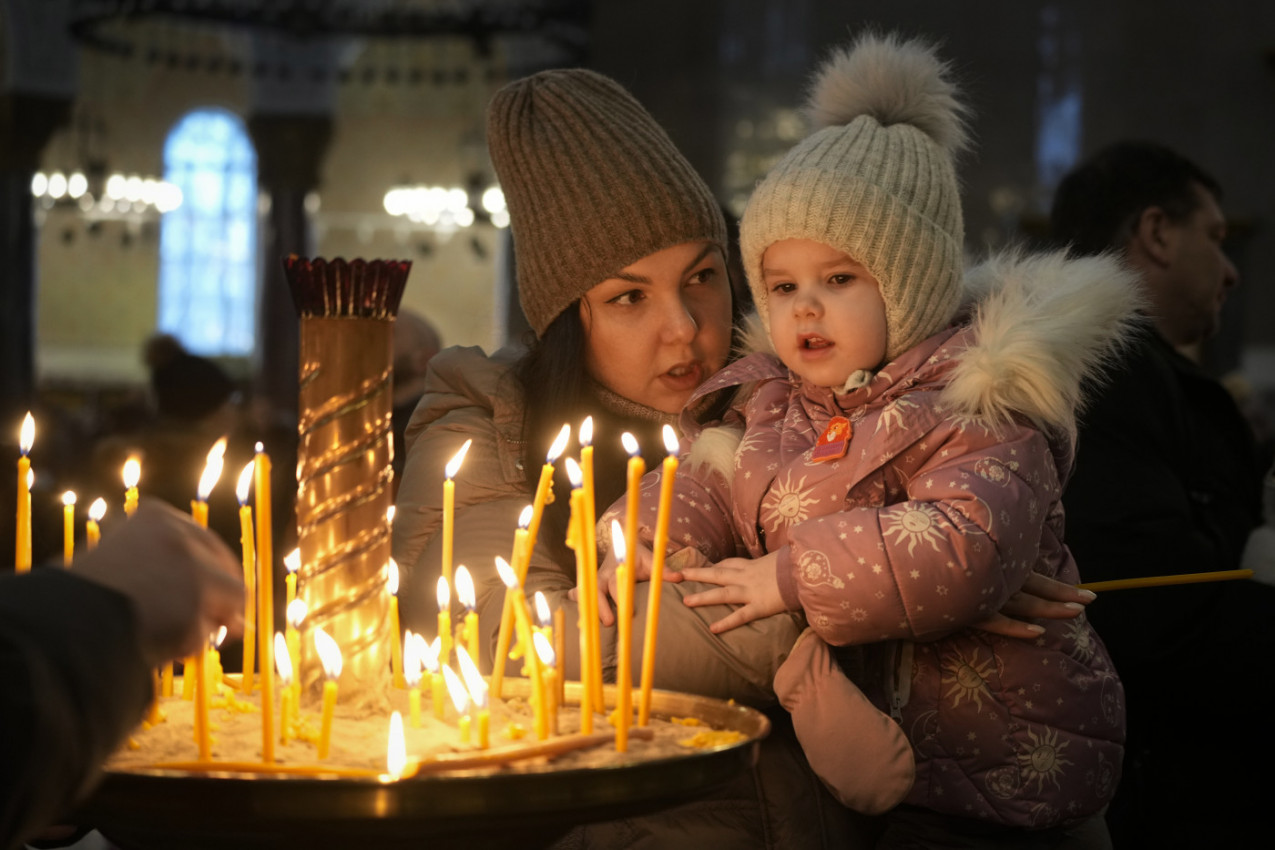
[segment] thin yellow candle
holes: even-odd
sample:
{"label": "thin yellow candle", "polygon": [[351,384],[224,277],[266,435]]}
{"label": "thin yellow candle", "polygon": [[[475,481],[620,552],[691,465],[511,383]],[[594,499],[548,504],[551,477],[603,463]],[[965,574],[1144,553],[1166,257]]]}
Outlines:
{"label": "thin yellow candle", "polygon": [[224,464],[224,456],[227,442],[226,438],[222,437],[216,441],[206,456],[206,464],[197,487],[197,499],[191,503],[192,513],[197,523],[204,528],[208,528],[208,498],[220,478]]}
{"label": "thin yellow candle", "polygon": [[298,546],[282,559],[286,570],[285,579],[285,613],[296,598],[297,576],[301,562],[301,552]]}
{"label": "thin yellow candle", "polygon": [[220,688],[223,682],[224,673],[219,650],[227,635],[227,630],[226,626],[221,626],[215,636],[211,640],[207,656],[207,679],[210,689],[210,699],[217,696],[220,692]]}
{"label": "thin yellow candle", "polygon": [[440,577],[436,587],[436,593],[439,610],[438,615],[438,635],[440,643],[439,665],[446,665],[450,660],[452,645],[452,639],[450,613],[450,581],[445,577]]}
{"label": "thin yellow candle", "polygon": [[444,716],[444,682],[439,663],[440,640],[437,636],[432,642],[426,643],[422,637],[417,634],[419,656],[430,676],[431,684],[431,700],[433,713],[436,719],[441,721]]}
{"label": "thin yellow candle", "polygon": [[[197,654],[183,658],[183,682],[182,699],[188,701],[195,699],[197,678],[196,674],[197,662]],[[170,676],[171,663],[165,666],[165,676]]]}
{"label": "thin yellow candle", "polygon": [[250,462],[241,470],[236,487],[236,495],[239,505],[243,573],[245,588],[245,598],[241,689],[243,694],[251,694],[254,685],[256,621],[256,586],[255,575],[256,567],[255,546],[252,519],[252,509],[247,503],[253,475],[254,464]]}
{"label": "thin yellow candle", "polygon": [[545,634],[552,646],[554,642],[554,627],[547,600],[542,591],[535,591],[531,608],[536,615],[537,631]]}
{"label": "thin yellow candle", "polygon": [[538,738],[544,740],[551,734],[557,734],[558,694],[556,664],[557,656],[549,638],[542,630],[532,635],[541,673],[542,693],[546,703],[542,718],[536,718],[543,723],[544,728],[537,727]]}
{"label": "thin yellow candle", "polygon": [[487,749],[490,745],[489,729],[490,725],[490,712],[488,706],[488,687],[476,665],[466,650],[458,647],[457,658],[469,697],[470,712],[474,720],[476,739],[476,745],[481,749]]}
{"label": "thin yellow candle", "polygon": [[613,544],[617,559],[624,563],[623,570],[618,573],[619,597],[617,667],[618,704],[623,720],[625,740],[632,717],[632,639],[639,508],[640,504],[640,482],[645,473],[645,463],[639,452],[639,444],[632,434],[625,432],[621,439],[629,458],[626,473],[626,507],[625,524],[621,538],[617,540],[615,533],[619,524],[613,522]]}
{"label": "thin yellow candle", "polygon": [[472,578],[467,568],[463,565],[458,565],[455,576],[457,599],[465,609],[463,624],[465,643],[470,659],[479,658],[479,651],[478,616],[476,610],[476,595]]}
{"label": "thin yellow candle", "polygon": [[[554,465],[565,449],[570,439],[571,429],[569,424],[564,424],[548,451],[545,464],[543,465],[532,505],[532,515],[526,526],[528,531],[528,552],[534,547],[545,506],[553,502],[552,480],[554,471]],[[525,581],[525,565],[522,565],[518,575],[520,583]],[[515,567],[521,566],[515,563]]]}
{"label": "thin yellow candle", "polygon": [[[493,671],[491,681],[491,688],[498,699],[502,697],[504,673],[514,629],[514,619],[512,590],[507,589],[498,634],[496,651],[493,660]],[[525,580],[526,566],[529,560],[529,548],[531,544],[528,528],[534,517],[534,505],[528,505],[521,511],[517,530],[515,531],[511,562],[520,583]]]}
{"label": "thin yellow candle", "polygon": [[588,675],[594,703],[599,710],[604,710],[604,700],[602,684],[600,648],[601,642],[598,612],[596,516],[593,452],[593,421],[590,415],[582,423],[578,436],[581,447],[580,465],[583,483],[584,500],[583,504],[584,518],[581,527],[584,542],[585,566],[584,575],[590,600],[591,615],[588,621],[590,647],[593,651],[589,659]]}
{"label": "thin yellow candle", "polygon": [[455,456],[445,465],[442,541],[442,575],[450,584],[452,580],[453,536],[454,531],[455,493],[454,477],[458,472],[466,454],[472,443],[472,439],[467,439]]}
{"label": "thin yellow candle", "polygon": [[77,497],[75,492],[68,490],[63,493],[62,498],[63,509],[64,565],[69,567],[73,560],[74,551],[75,521],[75,508]]}
{"label": "thin yellow candle", "polygon": [[409,692],[409,713],[410,723],[413,728],[420,728],[421,724],[420,705],[420,684],[422,668],[422,660],[420,654],[418,636],[410,630],[405,630],[402,650],[404,667],[403,672],[405,682]]}
{"label": "thin yellow candle", "polygon": [[543,692],[543,683],[539,669],[539,662],[535,652],[531,626],[524,593],[512,568],[503,558],[496,556],[495,561],[497,572],[504,584],[514,592],[515,624],[521,642],[526,649],[524,657],[532,687],[532,702],[536,729],[540,729],[543,723],[542,715],[545,709],[545,700]]}
{"label": "thin yellow candle", "polygon": [[[562,659],[565,655],[565,609],[561,606],[553,611],[553,645],[556,659]],[[554,705],[559,706],[565,701],[565,676],[558,671],[556,678],[556,691],[554,699]]]}
{"label": "thin yellow candle", "polygon": [[402,777],[407,765],[406,744],[401,715],[398,711],[393,711],[391,715],[387,745],[387,773],[386,778],[395,782]]}
{"label": "thin yellow candle", "polygon": [[207,760],[211,758],[211,736],[209,724],[209,697],[206,665],[207,651],[207,644],[196,651],[195,660],[196,692],[196,721],[195,725],[200,759]]}
{"label": "thin yellow candle", "polygon": [[29,572],[32,564],[31,513],[30,491],[33,477],[29,456],[34,441],[35,425],[32,415],[29,411],[24,418],[20,430],[20,456],[17,467],[17,488],[15,570],[19,573]]}
{"label": "thin yellow candle", "polygon": [[677,455],[679,446],[675,432],[668,424],[663,427],[663,439],[668,453],[663,463],[656,527],[653,542],[653,558],[649,588],[647,621],[643,652],[641,686],[638,716],[638,726],[647,726],[649,719],[660,604],[674,481],[678,465]]}
{"label": "thin yellow candle", "polygon": [[590,621],[596,618],[596,596],[590,594],[587,578],[588,562],[586,553],[587,539],[584,533],[584,495],[582,487],[582,474],[580,468],[573,459],[567,458],[565,465],[571,485],[568,545],[575,550],[577,570],[578,632],[579,644],[581,695],[581,732],[587,734],[592,732],[593,710],[603,708],[595,699],[590,676],[592,652]]}
{"label": "thin yellow candle", "polygon": [[271,764],[274,760],[273,709],[274,690],[273,629],[273,594],[270,460],[261,443],[257,443],[254,461],[254,480],[256,507],[258,614],[258,629],[260,650],[259,669],[262,679],[262,755],[264,763]]}
{"label": "thin yellow candle", "polygon": [[122,480],[126,489],[125,496],[124,509],[126,516],[131,516],[137,508],[139,500],[138,486],[140,479],[140,461],[135,457],[129,457],[122,468]]}
{"label": "thin yellow candle", "polygon": [[466,712],[468,705],[469,697],[464,685],[459,676],[453,671],[449,665],[443,664],[443,676],[446,682],[447,688],[459,717],[458,721],[459,741],[463,744],[470,744],[470,719]]}
{"label": "thin yellow candle", "polygon": [[404,661],[402,653],[402,635],[400,623],[398,600],[397,594],[399,589],[400,577],[396,561],[392,557],[388,560],[387,569],[387,589],[390,599],[390,633],[392,682],[394,687],[401,689],[406,687],[403,670]]}
{"label": "thin yellow candle", "polygon": [[617,652],[617,699],[615,723],[616,752],[627,752],[628,732],[632,719],[630,647],[632,623],[632,591],[629,579],[632,574],[631,561],[627,560],[630,549],[626,547],[626,537],[618,521],[612,519],[611,530],[614,551],[618,560],[617,577],[619,588],[619,611],[617,615],[619,636]]}
{"label": "thin yellow candle", "polygon": [[301,686],[300,677],[301,664],[300,647],[300,628],[308,612],[307,603],[302,599],[294,599],[285,611],[285,642],[294,674],[291,687],[293,693],[290,718],[294,722],[298,720],[300,707],[300,690]]}
{"label": "thin yellow candle", "polygon": [[90,504],[86,526],[87,549],[92,550],[97,545],[100,539],[100,524],[107,510],[107,504],[104,498],[99,497]]}
{"label": "thin yellow candle", "polygon": [[338,682],[343,666],[343,659],[337,642],[320,627],[316,626],[314,630],[314,638],[315,646],[325,673],[320,730],[317,756],[320,761],[327,759],[330,751],[331,732],[338,687]]}
{"label": "thin yellow candle", "polygon": [[280,697],[280,739],[282,744],[287,745],[290,739],[290,719],[292,711],[292,700],[293,696],[292,683],[293,668],[290,659],[290,653],[283,633],[276,632],[274,642],[274,657],[279,677]]}

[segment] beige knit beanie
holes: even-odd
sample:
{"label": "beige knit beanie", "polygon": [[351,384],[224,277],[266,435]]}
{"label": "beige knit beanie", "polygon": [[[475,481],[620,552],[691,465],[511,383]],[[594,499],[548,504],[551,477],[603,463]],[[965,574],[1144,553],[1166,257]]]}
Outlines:
{"label": "beige knit beanie", "polygon": [[750,199],[741,223],[741,253],[758,311],[769,330],[767,293],[762,285],[761,264],[765,249],[779,240],[797,238],[818,241],[843,251],[866,267],[880,283],[886,310],[886,363],[948,324],[957,310],[962,263],[963,223],[953,157],[967,145],[965,113],[947,69],[928,44],[868,33],[848,49],[839,49],[817,72],[806,108],[818,129],[789,152],[762,181]]}
{"label": "beige knit beanie", "polygon": [[683,243],[708,240],[726,250],[726,230],[722,211],[712,193],[649,113],[620,85],[606,76],[580,68],[544,71],[509,84],[496,93],[488,110],[487,135],[490,153],[510,211],[515,247],[517,281],[522,309],[538,338],[555,318],[593,286],[646,255]]}

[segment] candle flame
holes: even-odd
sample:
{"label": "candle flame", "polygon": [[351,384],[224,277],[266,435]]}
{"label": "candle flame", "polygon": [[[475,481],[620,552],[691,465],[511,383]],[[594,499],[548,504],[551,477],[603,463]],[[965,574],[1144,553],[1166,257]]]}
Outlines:
{"label": "candle flame", "polygon": [[29,453],[33,445],[35,433],[35,423],[32,415],[28,410],[20,427],[20,446],[21,454],[25,456]]}
{"label": "candle flame", "polygon": [[302,598],[295,598],[286,608],[285,615],[288,623],[298,630],[308,613],[308,605]]}
{"label": "candle flame", "polygon": [[207,501],[212,490],[220,478],[223,468],[227,441],[224,436],[216,441],[207,454],[206,465],[199,481],[197,493],[199,501]]}
{"label": "candle flame", "polygon": [[611,524],[612,546],[618,563],[623,564],[626,558],[627,551],[624,533],[621,525],[618,520],[613,519]]}
{"label": "candle flame", "polygon": [[396,505],[390,505],[386,511],[386,520],[388,524],[392,525],[396,514]]}
{"label": "candle flame", "polygon": [[62,504],[65,506],[74,506],[77,501],[77,496],[75,492],[70,490],[64,492],[61,498]]}
{"label": "candle flame", "polygon": [[679,442],[675,431],[669,424],[664,424],[662,431],[662,437],[668,454],[676,456],[679,449]]}
{"label": "candle flame", "polygon": [[255,443],[254,450],[255,454],[260,454],[264,452],[264,446],[262,442],[259,441]]}
{"label": "candle flame", "polygon": [[100,522],[106,513],[107,508],[107,504],[104,498],[99,497],[91,503],[89,510],[89,518],[95,522]]}
{"label": "candle flame", "polygon": [[570,438],[571,431],[570,424],[564,424],[548,451],[546,463],[552,465],[563,452]]}
{"label": "candle flame", "polygon": [[410,689],[418,686],[421,678],[422,662],[418,640],[419,636],[407,629],[404,634],[403,657],[403,673],[406,684]]}
{"label": "candle flame", "polygon": [[122,470],[122,479],[126,488],[131,489],[137,487],[140,479],[140,461],[135,457],[129,457],[125,463]]}
{"label": "candle flame", "polygon": [[466,710],[469,696],[464,684],[456,673],[447,665],[443,665],[443,674],[449,694],[458,713],[464,714]]}
{"label": "candle flame", "polygon": [[343,666],[342,654],[336,642],[322,627],[316,626],[314,630],[314,643],[327,679],[333,681],[340,677]]}
{"label": "candle flame", "polygon": [[392,596],[396,596],[398,592],[400,583],[400,573],[395,559],[391,557],[388,561],[387,568],[387,591]]}
{"label": "candle flame", "polygon": [[445,470],[445,478],[450,479],[455,477],[472,443],[472,439],[467,439],[460,449],[446,465]]}
{"label": "candle flame", "polygon": [[473,581],[469,571],[464,565],[458,565],[454,574],[456,589],[456,594],[459,601],[468,611],[472,611],[476,606],[476,596]]}
{"label": "candle flame", "polygon": [[451,590],[446,577],[440,575],[436,587],[436,594],[439,610],[444,612],[449,611]]}
{"label": "candle flame", "polygon": [[297,573],[301,564],[301,553],[299,547],[296,547],[283,558],[283,562],[286,568],[289,573]]}
{"label": "candle flame", "polygon": [[432,642],[428,642],[419,634],[413,635],[417,656],[426,668],[433,674],[440,672],[438,659],[441,648],[441,637],[436,637]]}
{"label": "candle flame", "polygon": [[457,646],[457,656],[466,687],[471,699],[478,708],[485,708],[487,704],[487,695],[488,687],[477,667],[463,646]]}
{"label": "candle flame", "polygon": [[640,447],[636,438],[630,433],[626,431],[621,436],[621,442],[627,453],[631,458],[639,455]]}
{"label": "candle flame", "polygon": [[396,711],[391,714],[387,746],[387,771],[391,779],[395,781],[401,778],[407,765],[406,745],[402,719],[400,712]]}
{"label": "candle flame", "polygon": [[293,674],[291,661],[285,637],[281,632],[275,632],[275,640],[274,655],[276,666],[282,685],[286,686],[291,684]]}
{"label": "candle flame", "polygon": [[236,486],[236,494],[238,502],[242,506],[247,502],[250,488],[253,482],[253,476],[255,469],[255,460],[248,462],[241,471]]}
{"label": "candle flame", "polygon": [[555,665],[556,661],[556,654],[548,638],[543,632],[538,631],[533,634],[532,638],[538,657],[542,662],[551,667]]}
{"label": "candle flame", "polygon": [[518,522],[518,527],[522,529],[527,529],[530,525],[532,519],[534,515],[534,506],[529,504],[524,507],[520,514]]}
{"label": "candle flame", "polygon": [[518,585],[517,575],[510,565],[500,556],[495,556],[495,564],[497,572],[503,583],[510,589],[516,589]]}
{"label": "candle flame", "polygon": [[545,627],[549,625],[551,621],[550,610],[544,593],[540,591],[535,591],[533,599],[538,622],[540,626]]}
{"label": "candle flame", "polygon": [[591,415],[585,418],[580,427],[579,432],[579,442],[582,447],[591,445],[593,434],[593,420]]}
{"label": "candle flame", "polygon": [[210,636],[210,642],[213,649],[219,649],[227,636],[228,630],[226,626],[222,625],[218,630],[215,635]]}
{"label": "candle flame", "polygon": [[583,473],[578,463],[573,458],[569,457],[565,461],[565,466],[570,484],[574,489],[583,485]]}

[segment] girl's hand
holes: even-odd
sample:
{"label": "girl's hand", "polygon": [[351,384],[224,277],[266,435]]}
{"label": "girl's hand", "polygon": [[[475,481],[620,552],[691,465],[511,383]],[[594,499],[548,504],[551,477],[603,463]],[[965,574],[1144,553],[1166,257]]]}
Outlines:
{"label": "girl's hand", "polygon": [[1042,626],[1025,621],[1033,619],[1070,619],[1079,615],[1096,596],[1092,591],[1079,589],[1074,586],[1033,572],[1019,591],[1011,596],[998,612],[975,624],[971,627],[993,634],[1024,639],[1031,639],[1039,636],[1045,630]]}
{"label": "girl's hand", "polygon": [[719,585],[715,588],[684,597],[685,604],[692,607],[721,604],[738,606],[730,615],[713,623],[710,628],[715,635],[768,616],[783,612],[785,607],[779,590],[776,571],[778,553],[770,553],[757,559],[739,558],[727,558],[710,567],[696,567],[683,569],[682,575],[685,579]]}

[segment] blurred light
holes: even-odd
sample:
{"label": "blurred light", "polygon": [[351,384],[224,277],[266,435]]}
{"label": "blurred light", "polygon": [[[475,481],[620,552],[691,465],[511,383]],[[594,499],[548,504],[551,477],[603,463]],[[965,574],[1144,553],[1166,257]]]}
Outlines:
{"label": "blurred light", "polygon": [[66,194],[67,188],[67,181],[65,176],[60,172],[55,172],[49,177],[48,186],[48,195],[52,198],[57,199]]}
{"label": "blurred light", "polygon": [[88,187],[87,177],[82,172],[75,172],[69,177],[67,190],[70,198],[77,199],[84,195]]}
{"label": "blurred light", "polygon": [[38,197],[45,195],[48,191],[49,181],[48,177],[42,172],[36,172],[33,176],[31,186],[32,195]]}

